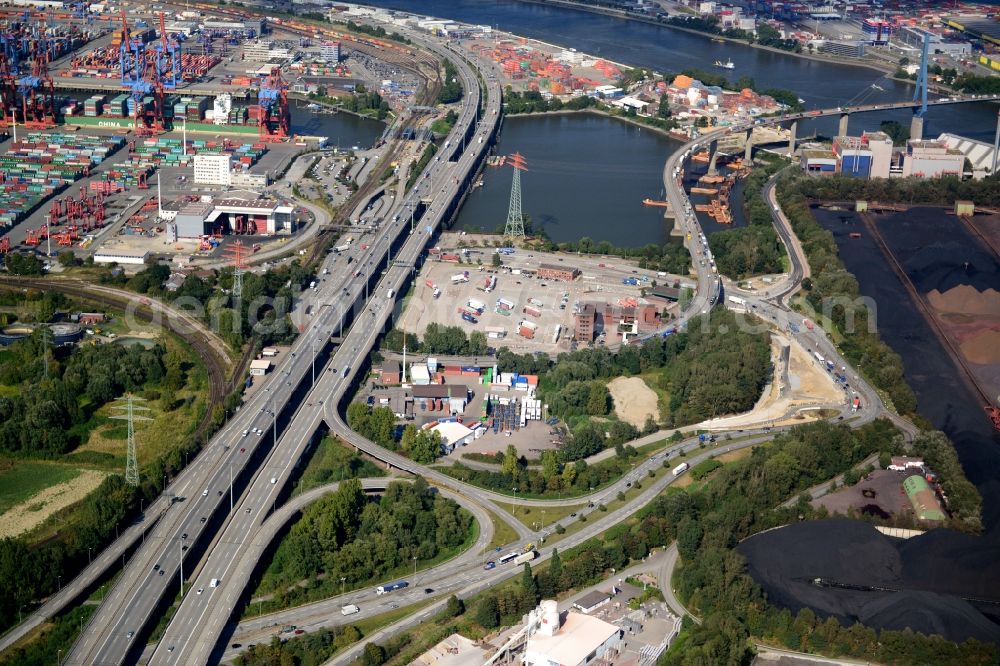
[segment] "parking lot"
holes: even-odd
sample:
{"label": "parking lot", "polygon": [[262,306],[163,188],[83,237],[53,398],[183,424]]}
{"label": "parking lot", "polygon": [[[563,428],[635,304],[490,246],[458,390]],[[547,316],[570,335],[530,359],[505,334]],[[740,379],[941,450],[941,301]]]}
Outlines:
{"label": "parking lot", "polygon": [[[468,247],[460,250],[442,250],[424,265],[400,323],[405,331],[421,334],[431,322],[460,326],[468,332],[479,331],[488,334],[490,346],[503,346],[519,353],[536,352],[556,353],[573,349],[574,310],[586,303],[608,304],[626,306],[644,303],[644,292],[658,284],[674,285],[680,278],[638,268],[634,264],[616,257],[588,257],[518,250],[511,254],[502,255],[503,266],[493,267],[494,248]],[[540,277],[537,273],[542,264],[577,269],[580,273],[572,282]],[[485,307],[474,323],[463,318],[461,310],[469,307],[470,300],[477,301]],[[519,324],[525,320],[537,327],[533,340],[518,334]],[[442,247],[459,239],[458,234],[447,234],[442,240]],[[440,260],[450,254],[458,255],[462,262]],[[508,311],[498,306],[499,298],[513,305]],[[468,282],[459,282],[457,276],[468,272]],[[487,291],[486,284],[496,277],[495,287]],[[622,284],[625,279],[637,281],[635,285]],[[674,304],[664,308],[669,312],[676,308]],[[439,297],[434,297],[435,289],[440,290]],[[689,282],[681,279],[682,287]]]}

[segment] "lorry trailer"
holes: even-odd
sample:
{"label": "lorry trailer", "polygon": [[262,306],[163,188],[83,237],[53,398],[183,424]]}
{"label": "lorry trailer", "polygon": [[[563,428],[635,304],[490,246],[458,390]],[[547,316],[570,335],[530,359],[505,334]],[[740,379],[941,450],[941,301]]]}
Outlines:
{"label": "lorry trailer", "polygon": [[382,595],[390,592],[408,587],[409,583],[405,581],[400,581],[381,586],[379,586],[376,590],[377,595]]}

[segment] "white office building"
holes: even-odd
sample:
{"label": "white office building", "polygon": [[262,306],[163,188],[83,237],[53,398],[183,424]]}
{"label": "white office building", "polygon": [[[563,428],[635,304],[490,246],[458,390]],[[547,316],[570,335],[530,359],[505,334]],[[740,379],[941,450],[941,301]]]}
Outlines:
{"label": "white office building", "polygon": [[341,43],[338,41],[323,41],[320,46],[320,56],[323,61],[330,63],[336,63],[340,61],[341,57]]}
{"label": "white office building", "polygon": [[231,169],[231,155],[196,154],[193,159],[194,179],[195,184],[206,184],[230,186],[232,182]]}

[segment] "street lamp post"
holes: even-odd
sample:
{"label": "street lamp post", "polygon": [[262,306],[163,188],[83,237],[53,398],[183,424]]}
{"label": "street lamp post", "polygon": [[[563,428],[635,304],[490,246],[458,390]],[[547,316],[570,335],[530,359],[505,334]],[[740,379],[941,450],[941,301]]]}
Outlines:
{"label": "street lamp post", "polygon": [[516,498],[517,488],[515,487],[511,490],[513,490],[513,498],[511,506],[511,511],[512,515],[516,516]]}
{"label": "street lamp post", "polygon": [[229,466],[230,474],[230,487],[229,491],[230,509],[231,514],[233,510],[233,466],[231,462]]}
{"label": "street lamp post", "polygon": [[178,541],[179,548],[180,562],[179,574],[180,590],[181,597],[183,597],[184,592],[183,583],[184,579],[183,570],[183,556],[184,552],[183,545],[184,540],[183,535]]}
{"label": "street lamp post", "polygon": [[88,546],[88,566],[93,563],[92,562],[92,548]]}

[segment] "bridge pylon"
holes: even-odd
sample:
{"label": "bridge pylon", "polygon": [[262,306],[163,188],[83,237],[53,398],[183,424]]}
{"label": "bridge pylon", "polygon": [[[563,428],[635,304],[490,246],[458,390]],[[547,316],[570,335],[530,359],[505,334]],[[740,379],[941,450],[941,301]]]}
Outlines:
{"label": "bridge pylon", "polygon": [[920,101],[920,106],[914,108],[914,114],[911,121],[910,136],[911,140],[921,140],[923,136],[924,119],[928,106],[928,67],[930,40],[930,35],[925,32],[923,36],[921,59],[920,66],[913,97],[913,101]]}

